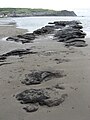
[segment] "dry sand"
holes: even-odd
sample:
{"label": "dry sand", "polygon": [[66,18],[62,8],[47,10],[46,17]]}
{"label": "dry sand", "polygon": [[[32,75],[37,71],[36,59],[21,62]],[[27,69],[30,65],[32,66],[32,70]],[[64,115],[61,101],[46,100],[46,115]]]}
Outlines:
{"label": "dry sand", "polygon": [[[6,50],[4,47],[2,51],[2,52],[9,51],[11,46],[11,49],[18,48],[32,48],[33,50],[38,52],[38,54],[26,55],[20,58],[18,57],[8,57],[8,59],[4,62],[8,63],[12,63],[0,66],[0,120],[89,120],[90,118],[90,92],[89,94],[90,88],[90,40],[88,37],[86,40],[89,46],[80,48],[73,47],[67,48],[62,44],[52,40],[51,36],[48,35],[48,37],[46,36],[40,37],[36,39],[34,43],[26,44],[23,45],[19,43],[7,42],[9,43],[8,45],[6,41],[5,43],[3,43],[7,45]],[[22,109],[25,105],[21,104],[16,100],[15,95],[20,92],[29,88],[39,88],[50,87],[55,85],[58,83],[65,87],[65,88],[64,92],[68,94],[68,98],[59,106],[55,107],[49,107],[51,108],[45,107],[40,107],[40,109],[36,112],[32,113],[28,113],[24,110]],[[26,74],[30,72],[30,70],[63,70],[64,72],[67,76],[66,76],[62,78],[54,79],[51,81],[43,82],[43,83],[39,85],[27,86],[22,84],[20,81],[24,79],[25,75]],[[2,34],[1,32],[1,26],[0,29],[0,34],[5,37],[8,35],[12,35],[17,34],[13,31],[9,32],[7,32],[7,26],[4,30],[4,34],[2,30]],[[68,62],[64,62],[60,63],[54,60],[56,59],[62,59],[69,60]],[[5,35],[6,31],[8,34]],[[2,45],[1,47],[0,45],[0,51],[1,49]],[[13,30],[15,29],[14,27]]]}

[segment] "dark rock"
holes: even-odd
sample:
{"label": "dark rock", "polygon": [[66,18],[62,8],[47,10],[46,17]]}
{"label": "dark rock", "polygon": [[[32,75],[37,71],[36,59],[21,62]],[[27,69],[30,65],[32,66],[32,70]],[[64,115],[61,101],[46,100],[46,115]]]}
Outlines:
{"label": "dark rock", "polygon": [[5,57],[6,55],[6,57],[11,56],[15,56],[16,55],[21,56],[27,54],[34,54],[38,52],[34,52],[30,50],[32,49],[15,49],[17,50],[13,50],[7,53],[2,55],[3,56]]}
{"label": "dark rock", "polygon": [[33,39],[34,40],[35,39],[35,35],[32,33],[26,33],[26,34],[14,36],[13,37],[9,37],[5,40],[9,41],[22,42],[23,44],[26,43],[31,43]]}
{"label": "dark rock", "polygon": [[58,21],[53,23],[56,25],[61,25],[64,27],[62,29],[57,31],[54,36],[55,37],[54,40],[56,39],[58,42],[65,42],[66,43],[65,46],[70,46],[83,47],[87,46],[87,45],[84,40],[81,39],[84,38],[85,38],[86,34],[87,33],[85,33],[80,29],[84,28],[80,25],[78,24],[81,24],[77,21],[59,21],[61,22]]}
{"label": "dark rock", "polygon": [[[5,40],[9,41],[20,42],[24,44],[25,43],[31,43],[33,39],[34,41],[34,38],[25,37],[27,36],[25,35],[19,35],[14,37],[9,37]],[[27,38],[28,38],[28,39],[27,40]]]}
{"label": "dark rock", "polygon": [[10,41],[12,41],[19,42],[19,38],[17,37],[9,37],[5,40]]}
{"label": "dark rock", "polygon": [[65,46],[69,47],[70,46],[83,47],[87,46],[86,41],[82,39],[78,38],[74,38],[74,39],[67,40],[65,43]]}
{"label": "dark rock", "polygon": [[56,32],[55,37],[57,37],[59,43],[60,42],[66,42],[68,40],[76,38],[84,38],[86,34],[79,30],[69,29],[62,29],[64,30],[57,31],[57,34]]}
{"label": "dark rock", "polygon": [[0,62],[4,62],[6,59],[6,57],[1,55],[0,56]]}
{"label": "dark rock", "polygon": [[82,29],[84,27],[78,24],[74,24],[69,26],[73,27],[71,28],[78,29]]}
{"label": "dark rock", "polygon": [[[56,21],[52,23],[50,23],[52,22],[48,23],[53,25],[48,25],[44,27],[43,27],[40,29],[35,30],[33,33],[27,33],[22,35],[18,35],[13,37],[9,37],[5,40],[10,41],[12,41],[26,43],[31,43],[37,36],[42,35],[51,34],[55,34],[54,36],[54,40],[57,40],[59,42],[67,42],[67,41],[72,39],[79,38],[79,41],[78,41],[74,41],[76,42],[75,44],[72,43],[71,45],[72,40],[69,45],[67,43],[66,46],[74,45],[72,46],[83,47],[87,45],[85,44],[84,46],[84,42],[82,45],[82,40],[80,43],[80,38],[85,38],[86,34],[87,33],[82,32],[84,31],[80,29],[84,28],[80,25],[82,23],[79,21]],[[78,43],[78,44],[76,43],[79,42]],[[81,46],[80,44],[81,42]]]}
{"label": "dark rock", "polygon": [[73,41],[75,42],[66,43],[65,46],[69,47],[69,46],[82,47],[86,47],[88,45],[84,42],[82,41]]}
{"label": "dark rock", "polygon": [[5,54],[2,55],[5,56],[12,56],[17,55],[22,56],[22,55],[30,53],[30,49],[25,49],[27,50],[21,49],[16,49],[18,50],[13,50]]}
{"label": "dark rock", "polygon": [[24,80],[21,82],[27,85],[38,84],[39,84],[44,81],[47,81],[53,78],[59,78],[64,76],[63,72],[61,71],[62,72],[56,71],[34,71],[29,74],[27,74],[25,80]]}
{"label": "dark rock", "polygon": [[65,90],[65,87],[60,85],[61,84],[58,84],[54,87],[57,89]]}
{"label": "dark rock", "polygon": [[35,104],[31,104],[23,108],[24,110],[25,108],[26,112],[36,112],[38,110],[38,106],[34,105]]}
{"label": "dark rock", "polygon": [[76,21],[72,20],[74,21],[60,21],[50,22],[47,24],[53,24],[62,26],[71,25],[77,25],[82,23],[80,21]]}
{"label": "dark rock", "polygon": [[69,62],[71,60],[67,59],[60,59],[56,58],[55,60],[57,63],[57,64],[65,62]]}
{"label": "dark rock", "polygon": [[30,49],[15,49],[17,50],[13,50],[4,54],[0,55],[0,61],[7,59],[7,57],[12,56],[19,56],[20,57],[27,54],[36,54],[38,52],[35,52]]}
{"label": "dark rock", "polygon": [[35,30],[33,33],[35,35],[39,35],[48,34],[52,32],[53,31],[54,31],[53,27],[49,26],[44,26],[46,27],[43,27],[40,29]]}
{"label": "dark rock", "polygon": [[40,102],[40,105],[45,105],[49,107],[57,106],[64,102],[66,98],[68,95],[66,94],[62,94],[60,98],[51,99],[47,99],[43,101]]}
{"label": "dark rock", "polygon": [[30,40],[34,40],[35,39],[35,35],[32,33],[27,33],[23,35],[17,35],[17,37]]}
{"label": "dark rock", "polygon": [[28,103],[39,103],[44,100],[47,99],[51,98],[50,97],[49,95],[45,90],[41,89],[28,89],[30,90],[26,90],[21,93],[16,95],[17,100],[18,100],[22,101],[20,102],[25,104]]}
{"label": "dark rock", "polygon": [[13,64],[11,63],[1,63],[0,66],[9,64]]}
{"label": "dark rock", "polygon": [[69,43],[78,42],[84,42],[85,44],[85,40],[84,40],[81,38],[82,39],[78,38],[73,38],[75,39],[70,39],[66,41],[65,42],[65,43]]}
{"label": "dark rock", "polygon": [[[30,90],[26,90],[22,92],[21,93],[16,95],[17,100],[21,101],[21,103],[26,104],[37,104],[43,106],[45,105],[49,107],[57,106],[61,104],[61,103],[65,101],[65,99],[69,96],[66,94],[61,94],[59,90],[58,92],[56,89],[28,89]],[[32,109],[30,106],[30,111]]]}

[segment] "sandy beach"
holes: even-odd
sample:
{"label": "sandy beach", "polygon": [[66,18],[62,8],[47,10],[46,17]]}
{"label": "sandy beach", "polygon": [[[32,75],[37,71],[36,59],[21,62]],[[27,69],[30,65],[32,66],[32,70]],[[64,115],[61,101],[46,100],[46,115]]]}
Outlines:
{"label": "sandy beach", "polygon": [[[0,62],[0,120],[53,120],[89,120],[90,118],[90,96],[89,92],[90,88],[90,51],[90,38],[86,38],[86,43],[87,41],[88,46],[84,47],[65,47],[63,43],[60,43],[54,40],[52,40],[52,36],[48,34],[48,36],[40,36],[35,39],[33,43],[28,43],[24,44],[16,43],[8,41],[6,42],[1,39],[4,37],[13,36],[18,34],[22,34],[26,32],[27,30],[18,29],[13,26],[3,27],[0,26],[0,53],[5,53],[16,48],[25,48],[29,49],[31,48],[34,52],[38,52],[35,54],[30,54],[24,55],[20,57],[11,56],[7,58],[4,62]],[[56,85],[59,84],[65,88],[65,89],[60,91],[61,93],[68,94],[68,96],[63,103],[58,106],[50,107],[44,106],[40,106],[38,111],[32,113],[28,113],[22,108],[26,105],[25,104],[21,104],[17,100],[15,96],[19,93],[27,89],[36,88],[42,88],[51,87]],[[52,80],[44,82],[38,85],[27,86],[27,85],[21,83],[21,81],[25,78],[25,74],[27,74],[32,70],[60,70],[64,72],[65,76],[61,78],[53,78]]]}
{"label": "sandy beach", "polygon": [[28,30],[17,28],[16,29],[16,25],[3,25],[5,26],[0,26],[0,38],[7,37],[10,35],[12,36],[20,34],[22,34],[28,31]]}

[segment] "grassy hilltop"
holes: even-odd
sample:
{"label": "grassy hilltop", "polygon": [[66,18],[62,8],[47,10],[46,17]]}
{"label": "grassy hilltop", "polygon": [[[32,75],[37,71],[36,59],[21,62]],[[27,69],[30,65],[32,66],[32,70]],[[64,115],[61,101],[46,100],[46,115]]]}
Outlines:
{"label": "grassy hilltop", "polygon": [[76,16],[76,15],[73,11],[61,10],[63,11],[58,11],[46,9],[38,9],[24,8],[0,8],[0,15],[7,16],[15,17],[24,16]]}

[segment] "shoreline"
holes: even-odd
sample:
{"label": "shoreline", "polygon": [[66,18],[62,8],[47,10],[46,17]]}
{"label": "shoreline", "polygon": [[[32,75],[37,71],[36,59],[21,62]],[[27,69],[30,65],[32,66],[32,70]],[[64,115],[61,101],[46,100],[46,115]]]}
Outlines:
{"label": "shoreline", "polygon": [[[31,120],[29,119],[38,120],[36,119],[43,120],[41,119],[48,120],[61,120],[59,119],[66,120],[64,119],[71,120],[81,120],[83,119],[88,120],[90,117],[90,103],[89,101],[90,97],[89,93],[90,89],[89,85],[90,83],[90,72],[89,74],[90,68],[90,57],[89,59],[90,53],[89,54],[90,48],[90,44],[89,40],[90,38],[86,39],[88,46],[84,47],[72,47],[74,46],[68,47],[70,48],[65,47],[63,43],[58,43],[57,41],[53,40],[52,39],[50,35],[46,35],[45,37],[44,35],[37,38],[36,38],[34,43],[25,44],[25,45],[21,44],[21,46],[23,46],[27,48],[32,48],[33,51],[38,52],[35,54],[29,54],[19,57],[13,57],[11,56],[6,59],[4,63],[8,63],[9,64],[4,64],[0,66],[0,119],[3,120]],[[27,113],[23,108],[25,105],[18,102],[15,97],[16,95],[24,90],[32,88],[37,88],[35,89],[42,88],[51,87],[57,85],[57,84],[61,84],[59,85],[65,87],[65,89],[60,91],[62,95],[63,92],[68,94],[68,96],[64,102],[59,106],[52,107],[46,107],[41,106],[37,112],[33,113]],[[29,74],[28,73],[33,70],[63,70],[65,75],[67,75],[61,78],[53,78],[52,80],[45,82],[43,82],[39,85],[26,86],[20,82],[24,79],[25,79],[25,74]],[[13,32],[17,29],[15,28],[4,28],[4,32],[10,29],[12,30],[13,29],[12,33],[7,32],[9,36],[14,35],[15,35],[19,32]],[[14,43],[17,44],[15,47],[21,43]],[[3,32],[2,37],[4,34]]]}
{"label": "shoreline", "polygon": [[16,48],[16,49],[23,48],[23,47],[20,43],[10,42],[7,41],[2,39],[9,37],[10,36],[15,36],[21,34],[23,34],[29,31],[26,29],[17,28],[16,25],[11,25],[13,26],[9,25],[11,26],[7,25],[9,26],[0,26],[0,55],[7,52],[8,51],[12,50]]}
{"label": "shoreline", "polygon": [[4,25],[0,26],[0,39],[6,37],[11,36],[15,36],[19,34],[23,34],[29,31],[26,29],[17,28],[16,25],[14,25],[10,26],[12,25],[2,26]]}

